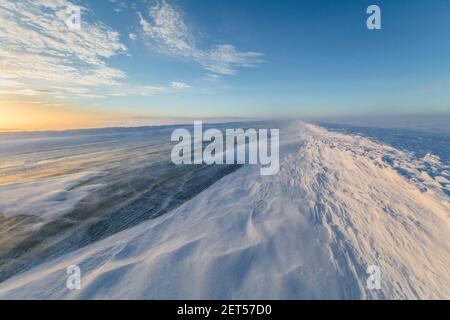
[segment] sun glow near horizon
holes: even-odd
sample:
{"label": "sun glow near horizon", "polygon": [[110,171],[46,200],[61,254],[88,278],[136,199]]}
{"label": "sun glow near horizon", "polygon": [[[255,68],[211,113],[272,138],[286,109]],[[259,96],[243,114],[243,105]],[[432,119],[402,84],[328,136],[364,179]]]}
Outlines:
{"label": "sun glow near horizon", "polygon": [[[185,117],[166,116],[149,112],[136,114],[129,112],[92,110],[82,106],[65,103],[55,102],[51,102],[43,100],[11,99],[0,97],[0,132],[33,131],[52,131],[112,127],[130,127],[154,125],[165,125],[185,123],[190,123],[193,119]],[[220,123],[224,119],[218,119]]]}
{"label": "sun glow near horizon", "polygon": [[[257,1],[242,3],[223,1],[185,4],[175,0],[134,1],[130,6],[121,1],[64,0],[56,1],[21,0],[14,3],[0,0],[0,44],[0,130],[52,130],[112,126],[130,126],[179,122],[191,118],[245,118],[340,117],[450,112],[449,67],[448,60],[450,45],[441,39],[448,39],[450,22],[439,3],[406,7],[385,1],[378,3],[391,14],[383,16],[383,29],[368,30],[366,8],[353,4],[336,7],[334,1],[289,2],[282,6],[275,2],[254,11]],[[80,25],[76,28],[66,22],[72,17],[69,8],[76,8]],[[432,18],[427,25],[410,25],[403,22],[420,19],[425,14]],[[271,21],[270,28],[261,29],[260,21]],[[351,18],[343,25],[341,20],[344,13]],[[245,19],[235,12],[249,12]],[[404,41],[414,33],[415,41]],[[298,30],[318,30],[300,34]]]}
{"label": "sun glow near horizon", "polygon": [[104,113],[80,110],[73,107],[58,103],[50,103],[42,101],[16,100],[0,100],[0,131],[14,131],[47,130],[64,130],[73,129],[106,126],[111,116]]}

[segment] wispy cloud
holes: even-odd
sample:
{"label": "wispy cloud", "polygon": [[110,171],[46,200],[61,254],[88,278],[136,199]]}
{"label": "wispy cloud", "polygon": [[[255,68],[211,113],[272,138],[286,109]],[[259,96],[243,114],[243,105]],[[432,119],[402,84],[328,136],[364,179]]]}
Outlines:
{"label": "wispy cloud", "polygon": [[115,8],[113,10],[117,12],[121,12],[123,10],[128,8],[128,5],[126,1],[118,0],[110,0],[108,1],[114,4],[115,4]]}
{"label": "wispy cloud", "polygon": [[165,87],[155,86],[139,86],[130,91],[135,95],[148,96],[152,96],[160,94],[165,92],[166,90],[166,88]]}
{"label": "wispy cloud", "polygon": [[220,75],[211,73],[206,74],[203,78],[204,80],[209,81],[218,81],[221,77]]}
{"label": "wispy cloud", "polygon": [[72,3],[65,0],[39,0],[24,0],[18,1],[0,0],[0,64],[0,77],[51,81],[61,83],[67,83],[86,86],[113,85],[117,84],[117,80],[126,76],[124,72],[107,65],[107,59],[121,53],[126,53],[127,49],[120,41],[118,33],[103,23],[88,20],[89,12],[86,8],[82,8],[82,30],[69,30],[65,22],[68,16],[66,10]]}
{"label": "wispy cloud", "polygon": [[0,89],[0,94],[9,95],[13,94],[11,95],[29,96],[34,96],[38,93],[34,90],[30,89],[12,89],[4,90]]}
{"label": "wispy cloud", "polygon": [[189,89],[191,86],[188,84],[180,82],[172,81],[170,84],[171,87],[175,89]]}
{"label": "wispy cloud", "polygon": [[24,84],[18,81],[13,80],[9,79],[4,79],[0,78],[0,89],[1,87],[6,88],[12,88],[23,87],[24,85]]}
{"label": "wispy cloud", "polygon": [[113,93],[108,96],[115,97],[127,97],[128,95],[124,93]]}
{"label": "wispy cloud", "polygon": [[85,88],[79,87],[69,87],[55,86],[53,88],[63,92],[66,92],[74,94],[84,94],[88,92],[89,90]]}
{"label": "wispy cloud", "polygon": [[104,99],[107,97],[103,95],[87,94],[80,94],[77,96],[81,97],[95,99]]}
{"label": "wispy cloud", "polygon": [[126,85],[120,86],[120,91],[111,91],[108,95],[112,97],[138,96],[147,97],[163,94],[168,92],[169,87],[165,86],[142,85],[140,84],[130,84]]}
{"label": "wispy cloud", "polygon": [[30,96],[34,96],[40,94],[52,94],[57,91],[51,89],[33,88],[29,88],[23,83],[19,81],[14,80],[10,78],[0,78],[0,94],[5,95],[9,95]]}
{"label": "wispy cloud", "polygon": [[160,0],[149,10],[147,18],[139,12],[139,21],[144,34],[156,45],[162,50],[168,53],[190,59],[198,63],[205,69],[214,74],[225,75],[232,75],[236,73],[236,69],[240,67],[250,67],[258,65],[261,61],[263,54],[256,52],[243,52],[238,50],[231,44],[221,44],[215,45],[207,49],[203,49],[198,46],[192,32],[185,22],[182,12],[177,8],[169,4],[165,0]]}

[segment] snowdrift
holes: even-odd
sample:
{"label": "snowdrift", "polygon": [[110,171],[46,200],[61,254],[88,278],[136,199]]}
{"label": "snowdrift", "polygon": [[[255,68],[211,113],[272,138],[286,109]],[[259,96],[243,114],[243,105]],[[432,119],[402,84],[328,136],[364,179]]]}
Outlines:
{"label": "snowdrift", "polygon": [[[315,126],[296,123],[281,130],[280,171],[276,176],[260,176],[258,166],[245,166],[225,177],[197,196],[171,212],[19,274],[0,284],[0,298],[52,299],[130,299],[278,299],[357,299],[450,298],[450,208],[447,196],[438,188],[427,187],[404,176],[383,159],[387,155],[401,159],[402,152],[361,137],[331,132]],[[66,267],[79,264],[82,274],[82,290],[69,291],[66,286]],[[368,265],[380,266],[381,274],[381,290],[371,290],[366,287]]]}

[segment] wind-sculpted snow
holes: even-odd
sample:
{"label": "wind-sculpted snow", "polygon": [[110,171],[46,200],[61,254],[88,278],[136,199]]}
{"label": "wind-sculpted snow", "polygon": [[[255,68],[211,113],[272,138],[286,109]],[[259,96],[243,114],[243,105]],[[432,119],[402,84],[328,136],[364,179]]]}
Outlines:
{"label": "wind-sculpted snow", "polygon": [[103,187],[102,183],[98,185],[93,184],[87,185],[82,185],[86,182],[106,174],[102,172],[83,172],[38,180],[14,183],[8,184],[0,187],[0,211],[2,211],[5,219],[18,215],[36,215],[40,217],[42,221],[55,219],[57,217],[69,212],[84,198],[97,189]]}
{"label": "wind-sculpted snow", "polygon": [[[86,298],[190,298],[290,298],[370,299],[377,298],[450,298],[450,225],[449,218],[450,208],[447,195],[427,179],[413,179],[417,173],[420,177],[419,163],[409,162],[406,153],[361,137],[332,132],[315,126],[296,123],[281,130],[280,173],[274,176],[259,176],[259,167],[245,166],[223,178],[173,211],[43,264],[0,283],[0,298],[63,298],[67,299]],[[66,287],[66,267],[79,264],[82,272],[81,290],[70,291]],[[377,265],[381,271],[381,290],[369,290],[366,285],[368,265]],[[399,173],[398,166],[411,171],[411,177]]]}
{"label": "wind-sculpted snow", "polygon": [[77,249],[170,211],[208,187],[223,176],[237,169],[240,166],[174,166],[170,160],[170,134],[177,126],[97,129],[54,132],[32,132],[0,133],[0,282],[14,275],[48,260]]}
{"label": "wind-sculpted snow", "polygon": [[347,126],[335,124],[323,124],[327,129],[336,130],[346,133],[361,135],[389,145],[395,148],[382,149],[385,153],[383,160],[393,166],[398,172],[414,182],[420,184],[423,189],[429,188],[436,189],[440,189],[450,196],[450,131],[446,130],[428,129],[415,129],[360,127]]}

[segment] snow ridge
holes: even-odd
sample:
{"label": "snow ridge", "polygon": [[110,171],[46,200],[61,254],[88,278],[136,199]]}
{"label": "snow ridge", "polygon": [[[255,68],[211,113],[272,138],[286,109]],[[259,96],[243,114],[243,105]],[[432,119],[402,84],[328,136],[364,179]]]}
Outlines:
{"label": "snow ridge", "polygon": [[[387,154],[399,161],[401,152],[361,137],[331,132],[316,126],[295,123],[281,131],[280,172],[275,176],[261,177],[257,166],[245,166],[224,178],[174,211],[15,276],[0,285],[0,299],[20,298],[109,299],[113,298],[182,299],[273,298],[303,299],[450,298],[450,243],[449,202],[445,194],[437,188],[422,188],[385,161]],[[66,288],[66,268],[74,263],[82,269],[82,290],[72,292]],[[366,286],[368,265],[378,265],[381,271],[382,290],[369,290]]]}

